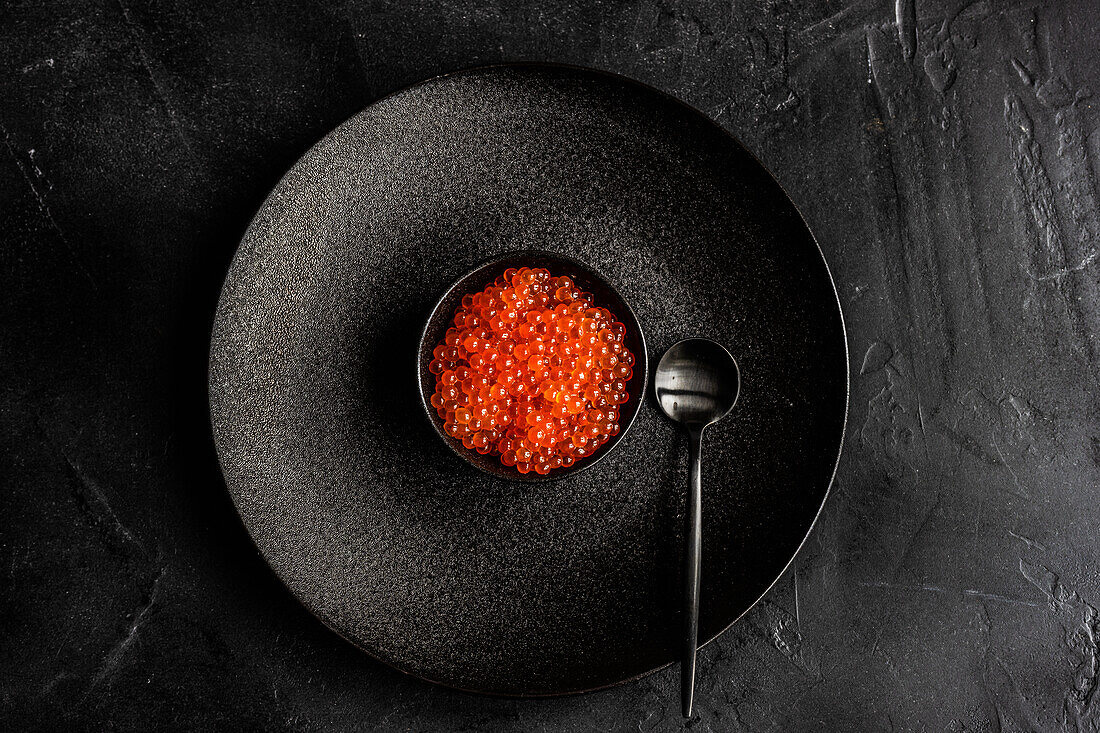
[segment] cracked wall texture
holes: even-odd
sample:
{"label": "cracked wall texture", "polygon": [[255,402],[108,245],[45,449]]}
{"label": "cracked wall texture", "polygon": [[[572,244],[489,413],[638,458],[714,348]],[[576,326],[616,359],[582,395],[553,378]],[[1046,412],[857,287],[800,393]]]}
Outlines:
{"label": "cracked wall texture", "polygon": [[595,66],[640,79],[682,98],[734,133],[776,173],[815,231],[835,274],[850,332],[853,381],[848,436],[835,487],[817,526],[790,570],[744,620],[703,651],[694,730],[1096,731],[1100,584],[1098,530],[1100,302],[1098,294],[1100,17],[1093,2],[866,0],[807,3],[626,0],[582,3],[353,0],[330,6],[286,0],[225,3],[67,0],[0,7],[0,355],[0,727],[51,730],[401,730],[405,731],[674,730],[680,726],[675,668],[606,692],[562,700],[519,701],[475,697],[407,679],[359,653],[320,626],[279,585],[248,542],[221,484],[209,437],[205,393],[206,348],[217,291],[239,236],[271,185],[314,141],[374,98],[424,77],[460,67],[507,60],[548,60]]}

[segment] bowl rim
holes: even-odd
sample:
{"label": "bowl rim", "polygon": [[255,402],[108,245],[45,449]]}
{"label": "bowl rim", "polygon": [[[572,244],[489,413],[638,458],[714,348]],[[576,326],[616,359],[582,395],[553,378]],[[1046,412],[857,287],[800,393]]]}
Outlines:
{"label": "bowl rim", "polygon": [[[428,311],[417,342],[415,375],[417,393],[425,415],[436,434],[451,451],[479,470],[496,478],[523,483],[533,483],[560,480],[573,476],[596,465],[615,449],[634,423],[648,395],[649,378],[648,349],[642,324],[632,306],[610,279],[601,271],[575,257],[548,250],[526,248],[500,252],[468,269],[450,283]],[[620,431],[592,455],[566,469],[554,469],[544,475],[531,472],[525,475],[514,469],[499,472],[490,470],[469,455],[470,451],[456,446],[453,439],[443,431],[437,414],[431,406],[425,388],[424,374],[427,370],[427,363],[423,357],[432,323],[442,307],[468,279],[482,271],[497,267],[505,262],[525,258],[545,258],[578,268],[586,275],[596,280],[625,306],[625,313],[614,314],[637,338],[640,354],[635,354],[635,372],[631,379],[641,376],[635,403],[626,419],[620,414]]]}

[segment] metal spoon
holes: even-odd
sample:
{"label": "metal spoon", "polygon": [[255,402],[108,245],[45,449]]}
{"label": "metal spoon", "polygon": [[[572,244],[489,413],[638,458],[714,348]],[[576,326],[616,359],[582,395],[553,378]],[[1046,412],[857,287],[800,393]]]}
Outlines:
{"label": "metal spoon", "polygon": [[681,670],[681,690],[682,714],[686,718],[691,716],[693,701],[698,632],[701,540],[702,520],[701,459],[702,434],[706,427],[726,416],[736,404],[740,383],[739,370],[733,356],[720,344],[706,338],[692,338],[675,343],[662,357],[655,371],[655,392],[660,407],[669,418],[679,423],[688,431],[690,478],[685,533],[683,656]]}

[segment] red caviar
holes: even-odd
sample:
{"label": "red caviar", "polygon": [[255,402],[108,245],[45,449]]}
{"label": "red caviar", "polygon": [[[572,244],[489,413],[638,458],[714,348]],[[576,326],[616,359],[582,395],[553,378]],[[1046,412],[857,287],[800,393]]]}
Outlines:
{"label": "red caviar", "polygon": [[429,369],[436,377],[436,389],[429,401],[442,420],[445,432],[478,453],[498,455],[503,465],[543,475],[589,456],[619,432],[619,408],[628,398],[627,386],[636,359],[624,344],[626,328],[608,309],[596,306],[590,293],[582,292],[569,276],[554,277],[546,268],[525,268],[507,270],[482,292],[465,295],[443,342],[435,347]]}

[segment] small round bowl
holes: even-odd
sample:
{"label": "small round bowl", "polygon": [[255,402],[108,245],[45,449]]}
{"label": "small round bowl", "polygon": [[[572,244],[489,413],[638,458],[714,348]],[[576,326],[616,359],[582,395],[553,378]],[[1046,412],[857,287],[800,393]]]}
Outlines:
{"label": "small round bowl", "polygon": [[[432,309],[419,341],[417,363],[418,380],[421,403],[436,433],[455,453],[472,465],[494,476],[517,481],[530,482],[561,479],[591,467],[613,450],[628,431],[637,415],[644,398],[648,375],[648,359],[643,332],[634,312],[618,292],[605,278],[590,267],[574,259],[550,252],[533,250],[512,252],[500,255],[474,268],[452,284]],[[635,356],[634,372],[627,384],[629,399],[620,406],[620,431],[592,455],[579,460],[572,467],[555,469],[544,476],[533,472],[523,474],[513,467],[503,466],[498,455],[477,453],[464,447],[461,441],[445,434],[442,422],[428,401],[435,390],[435,375],[428,370],[435,346],[442,342],[464,295],[481,291],[506,270],[524,267],[545,268],[556,276],[568,275],[582,290],[593,294],[596,306],[608,308],[626,327],[624,344]]]}

